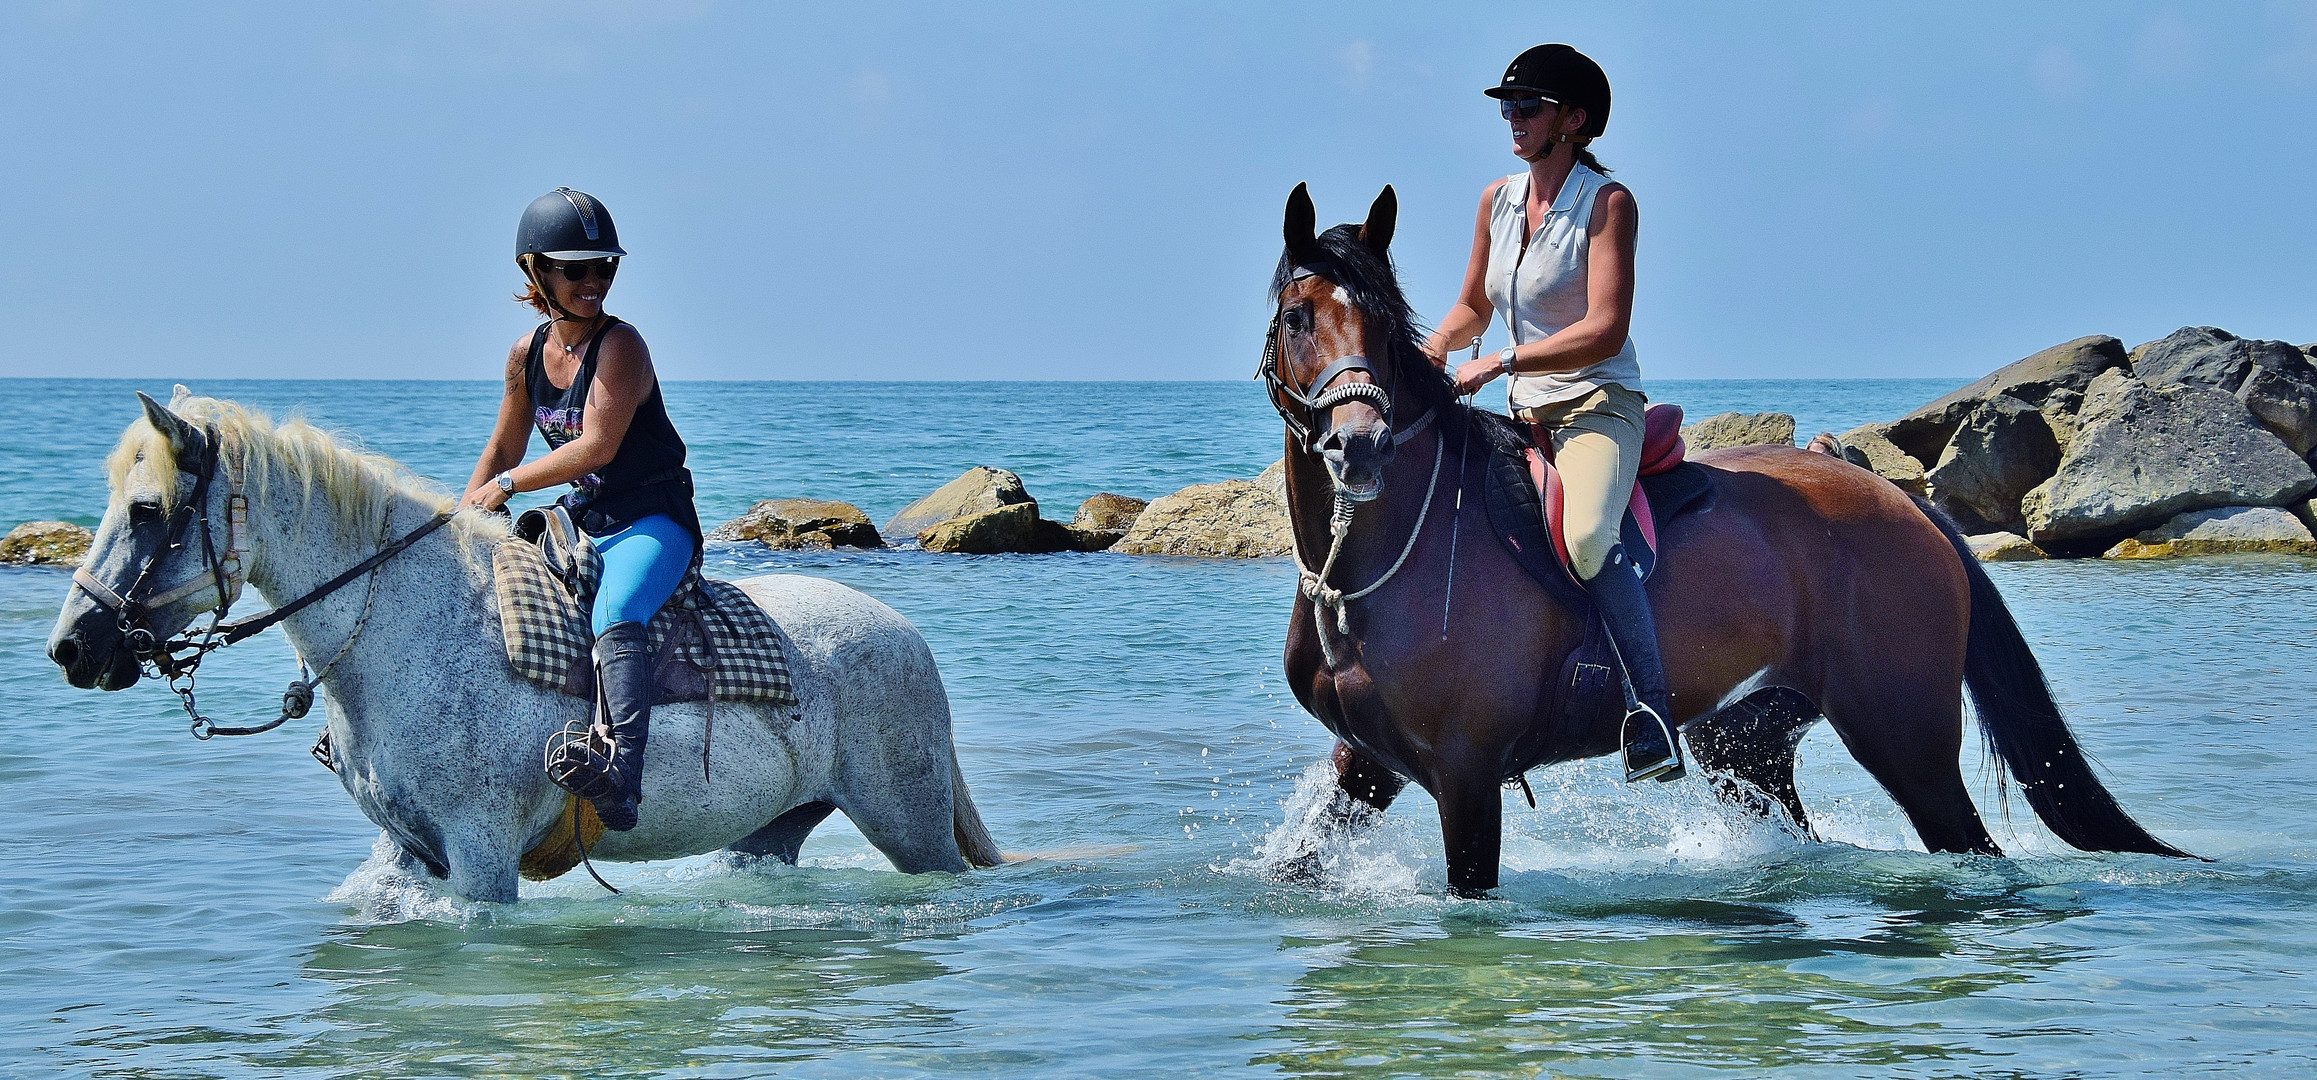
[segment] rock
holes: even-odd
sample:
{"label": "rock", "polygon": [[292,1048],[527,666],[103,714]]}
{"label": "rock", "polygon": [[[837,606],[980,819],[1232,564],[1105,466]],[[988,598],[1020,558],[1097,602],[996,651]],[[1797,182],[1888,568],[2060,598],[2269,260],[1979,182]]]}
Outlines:
{"label": "rock", "polygon": [[1730,412],[1716,415],[1683,427],[1681,433],[1687,450],[1691,452],[1751,445],[1794,446],[1795,420],[1791,415],[1782,413],[1743,414]]}
{"label": "rock", "polygon": [[1267,488],[1277,497],[1284,507],[1286,500],[1286,474],[1284,457],[1276,460],[1256,477],[1254,482]]}
{"label": "rock", "polygon": [[724,523],[708,534],[708,540],[753,541],[766,547],[780,549],[849,547],[874,548],[884,547],[882,537],[863,512],[851,504],[835,501],[794,498],[761,500],[740,517]]}
{"label": "rock", "polygon": [[887,536],[913,536],[935,524],[1012,505],[1035,504],[1017,475],[1009,471],[987,467],[974,467],[948,483],[910,504],[883,526],[882,533]]}
{"label": "rock", "polygon": [[1125,537],[1109,550],[1129,554],[1246,558],[1286,555],[1292,551],[1286,504],[1279,490],[1260,478],[1256,480],[1232,480],[1189,487],[1151,502],[1139,515]]}
{"label": "rock", "polygon": [[1888,438],[1889,424],[1866,424],[1837,436],[1847,450],[1860,454],[1866,459],[1862,466],[1889,480],[1903,490],[1919,495],[1926,493],[1925,472],[1921,463],[1897,447]]}
{"label": "rock", "polygon": [[1134,520],[1148,504],[1142,500],[1106,492],[1096,494],[1080,504],[1069,523],[1073,528],[1098,532],[1116,532],[1122,534],[1130,528]]}
{"label": "rock", "polygon": [[2020,512],[2020,498],[2055,473],[2061,459],[2060,448],[2042,413],[2034,406],[2007,395],[1996,395],[1979,404],[1961,423],[1935,467],[1924,475],[1930,498],[1969,532],[2023,532],[2027,526]]}
{"label": "rock", "polygon": [[62,521],[34,521],[20,524],[0,539],[0,564],[78,566],[87,553],[93,538],[91,530]]}
{"label": "rock", "polygon": [[2023,536],[2012,532],[1993,532],[1967,536],[1966,540],[1975,557],[1984,562],[2033,561],[2049,558],[2047,553]]}
{"label": "rock", "polygon": [[2242,339],[2214,327],[2185,327],[2163,339],[2141,345],[2132,352],[2133,374],[2151,387],[2175,384],[2204,387],[2230,393],[2246,404],[2253,416],[2297,454],[2305,457],[2317,448],[2317,367],[2300,347],[2283,342]]}
{"label": "rock", "polygon": [[920,547],[928,551],[965,554],[1029,553],[1039,551],[1040,520],[1036,503],[1022,502],[950,518],[923,529],[916,537]]}
{"label": "rock", "polygon": [[1889,440],[1925,465],[1937,461],[1960,424],[1981,402],[1998,395],[2009,395],[2041,410],[2058,390],[2080,393],[2102,372],[2128,366],[2121,341],[2100,334],[2077,339],[2044,350],[2006,366],[1911,413],[1890,426]]}
{"label": "rock", "polygon": [[2317,554],[2317,537],[2290,512],[2273,507],[2224,507],[2181,514],[2162,525],[2121,542],[2106,552],[2104,557],[2124,559],[2242,553]]}
{"label": "rock", "polygon": [[2151,526],[2187,511],[2226,506],[2277,505],[2304,498],[2317,486],[2317,475],[2277,437],[2256,423],[2243,403],[2221,391],[2188,386],[2149,387],[2119,372],[2108,372],[2089,385],[2079,418],[2081,427],[2052,477],[2024,496],[2021,508],[2033,540],[2043,547],[2079,548]]}

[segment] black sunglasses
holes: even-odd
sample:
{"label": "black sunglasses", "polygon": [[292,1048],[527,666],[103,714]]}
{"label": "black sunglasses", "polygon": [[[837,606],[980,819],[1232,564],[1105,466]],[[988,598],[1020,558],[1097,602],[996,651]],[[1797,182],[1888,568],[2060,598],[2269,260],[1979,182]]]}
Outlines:
{"label": "black sunglasses", "polygon": [[559,269],[566,281],[578,283],[592,277],[599,277],[607,281],[613,278],[618,267],[618,256],[571,262],[548,259],[549,266]]}
{"label": "black sunglasses", "polygon": [[1500,113],[1505,120],[1531,118],[1541,113],[1550,102],[1542,98],[1527,98],[1525,99],[1500,99]]}

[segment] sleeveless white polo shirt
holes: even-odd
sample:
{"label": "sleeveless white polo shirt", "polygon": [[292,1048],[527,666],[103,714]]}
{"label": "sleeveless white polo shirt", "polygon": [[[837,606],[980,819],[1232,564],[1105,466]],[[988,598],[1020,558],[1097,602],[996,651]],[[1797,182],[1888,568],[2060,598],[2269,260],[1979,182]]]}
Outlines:
{"label": "sleeveless white polo shirt", "polygon": [[[1610,181],[1578,162],[1524,247],[1523,238],[1530,176],[1526,171],[1512,175],[1496,189],[1491,205],[1486,290],[1490,302],[1511,323],[1513,344],[1525,344],[1545,339],[1581,319],[1588,309],[1587,280],[1590,220],[1600,189]],[[1508,394],[1513,408],[1533,408],[1583,398],[1605,384],[1616,384],[1637,392],[1641,390],[1637,353],[1630,336],[1616,355],[1576,371],[1514,375]]]}

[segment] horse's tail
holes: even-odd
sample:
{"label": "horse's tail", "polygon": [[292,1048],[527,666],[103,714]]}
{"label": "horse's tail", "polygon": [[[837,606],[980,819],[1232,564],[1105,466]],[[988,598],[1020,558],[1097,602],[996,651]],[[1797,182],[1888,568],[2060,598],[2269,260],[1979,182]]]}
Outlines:
{"label": "horse's tail", "polygon": [[1914,499],[1954,547],[1969,580],[1970,602],[1965,679],[1983,734],[2039,817],[2060,839],[2082,850],[2138,852],[2186,858],[2194,857],[2153,837],[2121,808],[2099,779],[2063,719],[2042,670],[1992,580],[1972,552],[1958,527],[1923,498]]}
{"label": "horse's tail", "polygon": [[1006,861],[983,822],[972,799],[953,748],[951,755],[954,833],[960,852],[967,862],[976,867],[996,866]]}

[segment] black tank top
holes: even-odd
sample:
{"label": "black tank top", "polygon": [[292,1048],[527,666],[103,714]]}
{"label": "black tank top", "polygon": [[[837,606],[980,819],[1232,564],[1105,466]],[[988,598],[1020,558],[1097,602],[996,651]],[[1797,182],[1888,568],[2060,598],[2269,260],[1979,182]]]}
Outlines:
{"label": "black tank top", "polygon": [[[618,531],[637,520],[655,514],[667,514],[693,534],[697,546],[701,533],[693,503],[691,478],[684,466],[688,452],[667,414],[656,374],[649,395],[638,405],[613,459],[606,466],[573,482],[572,491],[560,500],[571,510],[583,530],[598,536]],[[552,323],[542,323],[533,336],[527,359],[527,388],[535,425],[551,448],[561,448],[584,431],[586,402],[596,371],[598,353],[604,336],[621,321],[609,316],[587,341],[581,364],[568,387],[558,388],[549,381],[544,364],[544,350]]]}

